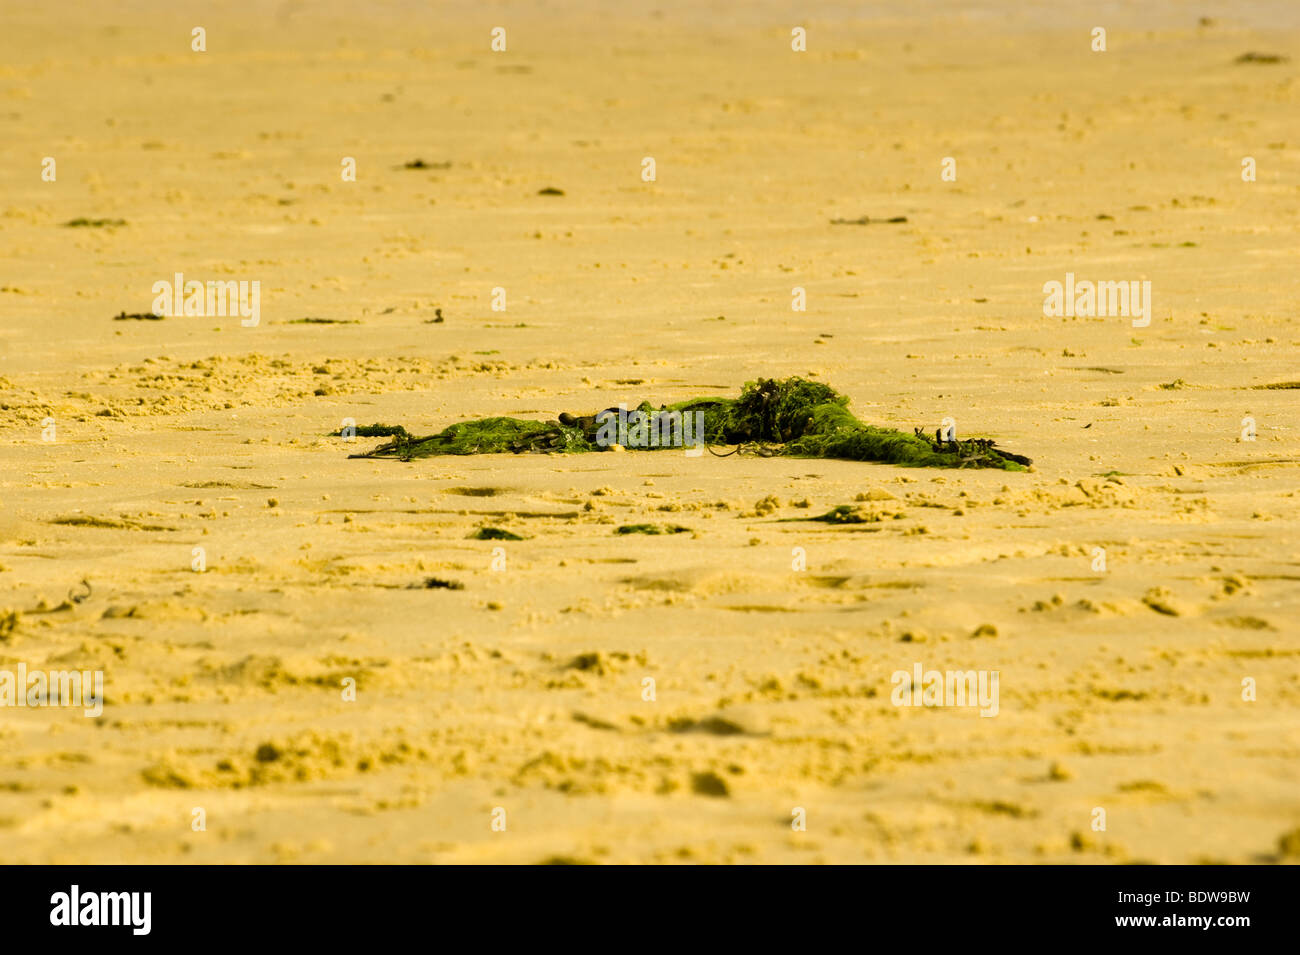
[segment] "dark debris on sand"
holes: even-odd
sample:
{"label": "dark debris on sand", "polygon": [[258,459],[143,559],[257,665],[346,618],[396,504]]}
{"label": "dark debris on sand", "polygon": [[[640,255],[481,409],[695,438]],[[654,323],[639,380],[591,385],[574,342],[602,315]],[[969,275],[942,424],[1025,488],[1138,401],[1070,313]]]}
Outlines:
{"label": "dark debris on sand", "polygon": [[[1030,458],[1004,450],[988,439],[947,440],[939,433],[931,437],[918,428],[911,434],[895,429],[872,426],[860,421],[848,409],[849,399],[825,384],[794,377],[782,380],[769,379],[747,382],[738,398],[708,397],[691,399],[655,409],[648,401],[633,409],[661,433],[689,415],[702,418],[703,426],[699,441],[714,454],[723,457],[736,453],[878,462],[912,467],[985,468],[1022,471],[1032,463]],[[546,421],[493,417],[452,424],[437,434],[416,438],[405,432],[392,434],[392,440],[353,458],[392,458],[404,461],[434,456],[525,452],[586,453],[610,450],[601,420],[614,409],[592,415],[560,414],[556,420]],[[640,453],[662,448],[633,446],[626,449]],[[719,455],[714,446],[733,446],[733,450]],[[681,446],[663,441],[662,447]]]}

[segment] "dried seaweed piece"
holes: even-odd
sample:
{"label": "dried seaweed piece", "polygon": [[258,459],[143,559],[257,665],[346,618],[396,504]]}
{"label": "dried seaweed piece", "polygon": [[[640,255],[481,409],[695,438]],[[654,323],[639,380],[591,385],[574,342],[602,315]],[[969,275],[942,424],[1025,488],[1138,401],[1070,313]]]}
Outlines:
{"label": "dried seaweed piece", "polygon": [[885,219],[878,218],[873,220],[864,215],[856,219],[837,218],[830,220],[830,224],[835,225],[863,225],[887,223],[888,224],[896,224],[905,223],[909,220],[904,216],[896,216]]}
{"label": "dried seaweed piece", "polygon": [[10,641],[13,635],[17,630],[21,619],[21,615],[18,611],[10,609],[0,610],[0,643],[5,643]]}
{"label": "dried seaweed piece", "polygon": [[623,535],[636,533],[650,535],[660,535],[667,534],[688,533],[691,528],[679,525],[644,523],[619,526],[616,530],[616,534]]}
{"label": "dried seaweed piece", "polygon": [[406,589],[439,589],[460,590],[464,590],[464,584],[458,581],[444,579],[436,577],[426,577],[422,583],[408,585],[410,586]]}
{"label": "dried seaweed piece", "polygon": [[[390,437],[401,436],[409,438],[410,436],[402,426],[395,426],[375,423],[363,426],[356,426],[353,432],[357,437]],[[339,437],[343,435],[343,429],[331,433],[331,436]]]}
{"label": "dried seaweed piece", "polygon": [[1289,58],[1284,55],[1249,51],[1237,57],[1235,62],[1239,64],[1246,64],[1250,63],[1259,64],[1276,64],[1288,62]]}

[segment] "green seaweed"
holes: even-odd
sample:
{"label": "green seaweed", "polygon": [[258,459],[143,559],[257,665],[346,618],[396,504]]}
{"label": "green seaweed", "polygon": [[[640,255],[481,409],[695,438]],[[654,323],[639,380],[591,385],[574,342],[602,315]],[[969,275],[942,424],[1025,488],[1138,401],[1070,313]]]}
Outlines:
{"label": "green seaweed", "polygon": [[126,220],[118,218],[95,218],[77,217],[63,224],[66,227],[76,228],[80,227],[95,228],[109,228],[127,226]]}
{"label": "green seaweed", "polygon": [[689,528],[679,525],[642,523],[619,526],[614,533],[621,535],[636,533],[650,535],[675,534],[689,532]]}
{"label": "green seaweed", "polygon": [[485,540],[499,540],[520,541],[525,539],[525,538],[503,529],[494,527],[481,527],[474,533],[470,535],[470,539]]}
{"label": "green seaweed", "polygon": [[[703,443],[709,447],[735,446],[728,454],[743,450],[766,455],[878,462],[913,467],[975,467],[1020,471],[1032,463],[1029,458],[997,448],[989,439],[946,440],[937,432],[933,438],[916,428],[913,434],[863,423],[848,410],[849,399],[825,384],[796,377],[747,382],[738,398],[696,398],[656,408],[644,401],[636,410],[651,415],[664,412],[703,414]],[[544,421],[494,417],[454,424],[435,435],[420,438],[394,433],[391,441],[352,457],[412,459],[443,455],[538,452],[583,453],[610,450],[599,441],[597,416],[560,415],[558,420]]]}
{"label": "green seaweed", "polygon": [[[353,434],[358,437],[410,437],[404,427],[377,423],[369,425],[355,427]],[[334,437],[342,436],[344,428],[330,433]]]}

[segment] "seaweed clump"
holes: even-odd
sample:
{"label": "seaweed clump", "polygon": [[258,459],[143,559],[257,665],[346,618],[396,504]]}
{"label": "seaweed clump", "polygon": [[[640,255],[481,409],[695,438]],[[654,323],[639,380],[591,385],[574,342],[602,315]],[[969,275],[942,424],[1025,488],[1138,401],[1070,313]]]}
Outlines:
{"label": "seaweed clump", "polygon": [[[738,398],[698,398],[655,408],[645,401],[631,415],[640,415],[650,432],[671,435],[671,426],[688,419],[700,423],[693,441],[656,441],[653,445],[630,443],[627,450],[648,450],[694,443],[709,447],[728,446],[734,449],[719,456],[740,452],[807,458],[830,458],[918,467],[967,467],[1024,470],[1032,459],[999,448],[989,439],[954,440],[937,433],[932,437],[917,428],[911,433],[864,424],[848,410],[849,399],[827,385],[794,377],[781,380],[763,379],[747,383]],[[611,408],[592,416],[560,415],[557,420],[545,421],[493,417],[454,424],[435,435],[416,438],[405,432],[391,434],[392,440],[352,458],[394,458],[405,461],[432,456],[532,452],[581,453],[610,450],[606,427],[619,410]],[[357,428],[358,435],[369,429]]]}

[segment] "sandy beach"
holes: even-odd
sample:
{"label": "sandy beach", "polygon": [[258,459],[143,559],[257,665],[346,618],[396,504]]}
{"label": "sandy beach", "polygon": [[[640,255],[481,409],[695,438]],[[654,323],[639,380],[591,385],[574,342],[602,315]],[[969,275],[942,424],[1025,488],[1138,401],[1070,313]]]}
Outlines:
{"label": "sandy beach", "polygon": [[[103,708],[0,705],[0,860],[11,863],[1256,863],[1300,860],[1300,580],[1297,304],[1300,300],[1300,22],[1287,4],[1028,5],[1024,7],[712,5],[129,3],[116,9],[5,4],[0,80],[0,670],[101,672]],[[830,384],[872,425],[987,437],[1034,460],[1026,472],[664,451],[350,459],[384,441],[339,431],[384,422],[422,436],[487,415],[532,418],[738,393],[747,380],[793,376]],[[894,675],[917,668],[998,674],[997,710],[897,704]],[[1045,315],[1045,283],[1149,281],[1149,324],[1121,315]],[[259,282],[257,314],[152,315],[156,283]],[[857,508],[859,524],[808,521],[844,504]],[[678,533],[618,533],[640,523]]]}

